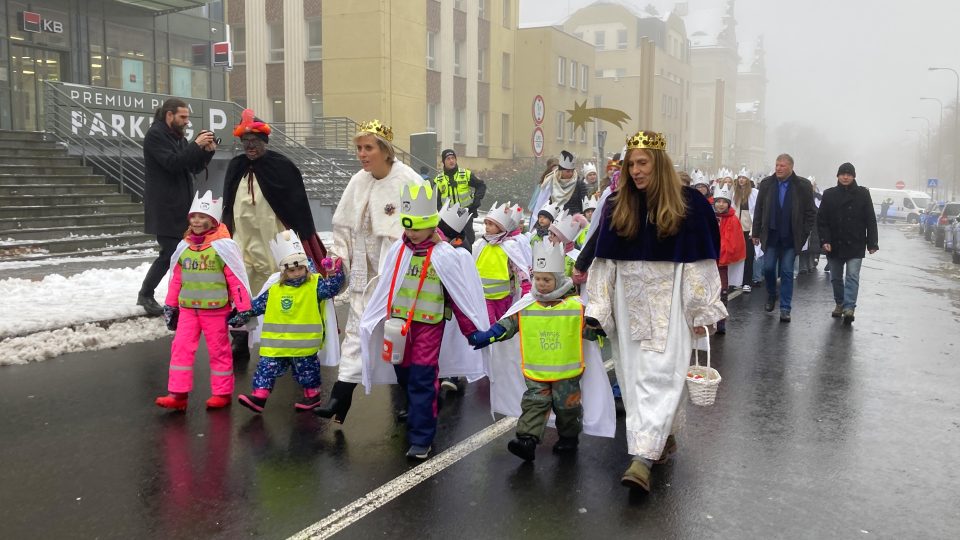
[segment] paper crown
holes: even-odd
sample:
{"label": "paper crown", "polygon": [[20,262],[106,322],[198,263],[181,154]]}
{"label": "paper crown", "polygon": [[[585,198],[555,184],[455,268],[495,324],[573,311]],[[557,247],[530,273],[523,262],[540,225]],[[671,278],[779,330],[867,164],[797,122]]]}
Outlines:
{"label": "paper crown", "polygon": [[565,254],[562,246],[553,244],[548,241],[534,243],[532,247],[532,258],[533,262],[532,267],[533,272],[564,273],[566,269],[565,264]]}
{"label": "paper crown", "polygon": [[360,124],[358,134],[370,133],[387,141],[388,142],[392,142],[393,136],[392,128],[383,124],[378,119],[374,119]]}
{"label": "paper crown", "polygon": [[611,159],[607,161],[606,169],[608,170],[613,169],[617,169],[621,167],[621,162],[618,160]]}
{"label": "paper crown", "polygon": [[692,182],[690,183],[694,186],[702,184],[704,185],[708,185],[707,179],[705,175],[702,171],[698,169],[694,169],[690,174]]}
{"label": "paper crown", "polygon": [[217,223],[221,223],[223,198],[214,200],[211,191],[207,190],[201,198],[199,191],[196,193],[188,214],[198,213],[206,215],[214,219]]}
{"label": "paper crown", "polygon": [[405,184],[401,191],[400,214],[401,223],[404,228],[416,230],[433,228],[437,226],[440,220],[433,188],[429,182],[416,181]]}
{"label": "paper crown", "polygon": [[462,232],[465,227],[472,219],[472,215],[466,207],[461,207],[457,202],[451,203],[448,199],[443,205],[439,213],[440,220],[447,224],[450,228],[458,233]]}
{"label": "paper crown", "polygon": [[641,149],[666,150],[666,140],[662,133],[647,131],[639,131],[627,140],[626,150],[637,149]]}
{"label": "paper crown", "polygon": [[722,179],[729,178],[733,179],[734,177],[732,170],[726,168],[722,168],[718,171],[717,175],[717,179]]}
{"label": "paper crown", "polygon": [[297,234],[292,230],[285,230],[276,234],[276,240],[270,240],[269,245],[272,254],[278,266],[281,271],[291,266],[295,266],[300,265],[307,266],[307,258],[302,244]]}
{"label": "paper crown", "polygon": [[713,194],[714,199],[726,199],[728,202],[732,200],[732,191],[728,185],[723,184],[719,184],[715,186]]}
{"label": "paper crown", "polygon": [[751,173],[746,167],[742,167],[738,174],[737,178],[742,177],[744,177],[750,179],[751,177]]}
{"label": "paper crown", "polygon": [[522,208],[518,205],[514,205],[509,201],[504,204],[495,203],[484,217],[496,223],[506,232],[511,232],[517,228],[522,218]]}
{"label": "paper crown", "polygon": [[568,151],[562,150],[560,154],[558,165],[560,169],[571,170],[575,170],[575,156]]}
{"label": "paper crown", "polygon": [[598,206],[598,199],[591,196],[588,196],[582,199],[582,206],[583,212],[590,210],[595,210]]}
{"label": "paper crown", "polygon": [[558,204],[553,204],[548,202],[540,209],[538,213],[543,212],[547,213],[555,221],[563,208]]}
{"label": "paper crown", "polygon": [[565,242],[570,242],[574,241],[580,232],[583,226],[581,221],[567,211],[563,211],[551,225],[550,230],[556,233]]}
{"label": "paper crown", "polygon": [[271,129],[269,125],[261,120],[257,119],[254,114],[253,110],[248,108],[243,111],[241,115],[241,121],[234,129],[234,136],[241,137],[246,133],[260,133],[268,136],[271,132]]}
{"label": "paper crown", "polygon": [[597,173],[597,168],[595,167],[597,166],[592,163],[587,163],[583,165],[582,172],[584,176],[585,176],[590,173]]}

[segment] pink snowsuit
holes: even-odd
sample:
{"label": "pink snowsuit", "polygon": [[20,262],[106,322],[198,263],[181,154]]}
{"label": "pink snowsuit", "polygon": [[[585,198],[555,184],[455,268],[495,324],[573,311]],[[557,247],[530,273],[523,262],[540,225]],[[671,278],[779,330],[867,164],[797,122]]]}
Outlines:
{"label": "pink snowsuit", "polygon": [[[208,348],[211,374],[211,395],[231,395],[234,387],[233,360],[229,341],[227,320],[231,309],[229,305],[221,308],[208,309],[179,307],[179,315],[176,332],[172,344],[168,383],[168,391],[172,393],[190,393],[193,385],[193,366],[201,332],[205,336]],[[229,298],[238,311],[251,310],[251,300],[246,287],[224,263],[224,272]],[[165,305],[178,308],[182,281],[182,271],[180,265],[176,264],[172,266]],[[204,238],[205,242],[222,237],[218,228]],[[191,244],[190,250],[199,251],[204,245]]]}

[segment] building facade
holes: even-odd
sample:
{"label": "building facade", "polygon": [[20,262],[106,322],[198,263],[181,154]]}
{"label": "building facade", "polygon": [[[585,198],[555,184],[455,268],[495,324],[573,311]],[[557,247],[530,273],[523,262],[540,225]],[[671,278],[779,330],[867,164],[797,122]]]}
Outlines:
{"label": "building facade", "polygon": [[758,38],[753,51],[753,60],[747,65],[741,65],[737,85],[737,124],[735,153],[739,166],[746,167],[755,173],[771,170],[772,165],[766,153],[766,131],[765,118],[766,88],[767,82],[762,38]]}
{"label": "building facade", "polygon": [[24,1],[0,0],[0,129],[43,130],[43,97],[46,81],[57,81],[132,91],[221,100],[226,97],[226,70],[211,66],[211,44],[226,39],[222,2],[177,2],[180,7],[194,5],[192,9],[171,12],[155,9],[152,2],[93,0],[40,0]]}

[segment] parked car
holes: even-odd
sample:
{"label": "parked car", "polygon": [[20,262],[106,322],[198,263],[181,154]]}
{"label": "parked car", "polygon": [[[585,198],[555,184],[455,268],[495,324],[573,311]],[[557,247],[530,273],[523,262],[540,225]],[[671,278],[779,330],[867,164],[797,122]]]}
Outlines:
{"label": "parked car", "polygon": [[919,223],[920,233],[925,240],[932,241],[932,233],[936,226],[936,225],[945,203],[941,202],[931,202],[926,208],[922,214]]}
{"label": "parked car", "polygon": [[956,217],[952,225],[948,230],[948,234],[947,235],[951,246],[950,250],[952,254],[952,262],[955,264],[960,264],[960,217]]}
{"label": "parked car", "polygon": [[952,227],[957,217],[960,216],[960,202],[947,202],[944,207],[937,222],[936,228],[933,233],[935,247],[944,247],[946,239],[946,233],[948,228]]}

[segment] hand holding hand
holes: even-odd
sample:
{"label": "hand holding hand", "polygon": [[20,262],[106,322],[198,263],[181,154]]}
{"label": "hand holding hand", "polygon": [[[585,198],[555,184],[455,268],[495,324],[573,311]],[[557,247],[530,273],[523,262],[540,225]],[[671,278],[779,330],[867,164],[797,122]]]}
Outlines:
{"label": "hand holding hand", "polygon": [[485,331],[477,331],[472,333],[467,339],[469,344],[473,346],[475,350],[479,350],[493,343],[503,336],[506,330],[502,325],[496,323]]}
{"label": "hand holding hand", "polygon": [[173,331],[177,329],[179,310],[177,307],[165,305],[163,307],[163,319],[168,330]]}
{"label": "hand holding hand", "polygon": [[587,281],[588,276],[588,272],[581,272],[575,269],[573,271],[572,280],[575,285],[581,285]]}
{"label": "hand holding hand", "polygon": [[585,317],[584,320],[585,326],[599,336],[606,336],[606,334],[598,320],[592,317]]}
{"label": "hand holding hand", "polygon": [[758,238],[752,238],[752,242],[754,246],[756,246],[760,245],[760,239]]}
{"label": "hand holding hand", "polygon": [[244,311],[237,313],[228,319],[228,323],[231,327],[236,328],[242,328],[253,316],[253,311]]}

